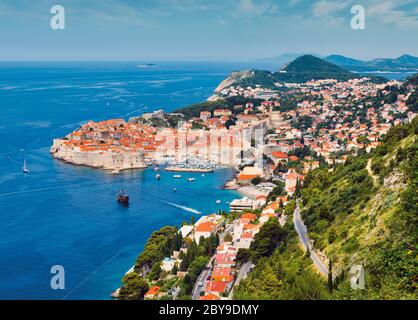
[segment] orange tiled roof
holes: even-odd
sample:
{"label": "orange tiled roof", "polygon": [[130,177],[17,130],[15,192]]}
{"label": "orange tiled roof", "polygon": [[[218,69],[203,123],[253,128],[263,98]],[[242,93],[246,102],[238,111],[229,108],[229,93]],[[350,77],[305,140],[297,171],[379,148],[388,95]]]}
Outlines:
{"label": "orange tiled roof", "polygon": [[258,176],[256,175],[251,175],[241,174],[238,176],[238,180],[250,180]]}
{"label": "orange tiled roof", "polygon": [[225,291],[227,284],[226,282],[216,281],[210,281],[207,286],[207,291],[214,292],[216,292],[221,293]]}
{"label": "orange tiled roof", "polygon": [[249,219],[247,220],[253,221],[257,219],[257,216],[254,214],[248,213],[244,213],[246,214],[242,214],[240,217],[240,219],[244,220],[245,219]]}
{"label": "orange tiled roof", "polygon": [[231,268],[229,267],[215,267],[213,270],[212,277],[218,278],[221,277],[228,277],[231,273]]}
{"label": "orange tiled roof", "polygon": [[217,296],[213,294],[210,294],[203,296],[198,299],[200,300],[219,300],[221,299]]}
{"label": "orange tiled roof", "polygon": [[278,151],[274,151],[276,152],[272,152],[272,156],[279,159],[287,159],[288,157],[288,155],[286,153]]}
{"label": "orange tiled roof", "polygon": [[146,297],[147,296],[154,295],[158,293],[159,292],[161,288],[158,286],[152,286],[145,294],[144,296]]}
{"label": "orange tiled roof", "polygon": [[195,229],[196,232],[212,232],[213,230],[216,226],[214,223],[210,222],[203,222],[199,224],[198,224],[196,228]]}

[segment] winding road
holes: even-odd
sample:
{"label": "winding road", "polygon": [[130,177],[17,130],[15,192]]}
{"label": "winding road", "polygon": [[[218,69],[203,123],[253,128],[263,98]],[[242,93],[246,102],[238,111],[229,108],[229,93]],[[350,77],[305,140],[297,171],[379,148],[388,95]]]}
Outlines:
{"label": "winding road", "polygon": [[305,250],[309,249],[311,259],[321,274],[327,276],[328,274],[328,268],[318,256],[313,249],[312,245],[310,243],[307,233],[307,229],[302,220],[300,215],[300,211],[299,200],[297,200],[297,204],[294,212],[293,219],[295,230],[297,231],[300,240]]}

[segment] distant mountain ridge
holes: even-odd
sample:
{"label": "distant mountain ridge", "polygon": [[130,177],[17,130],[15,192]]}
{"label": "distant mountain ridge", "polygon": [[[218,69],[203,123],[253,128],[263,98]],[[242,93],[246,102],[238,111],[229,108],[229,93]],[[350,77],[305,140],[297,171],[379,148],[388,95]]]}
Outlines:
{"label": "distant mountain ridge", "polygon": [[291,62],[299,57],[306,55],[311,55],[337,65],[345,69],[352,71],[390,71],[394,72],[409,71],[418,71],[418,57],[407,54],[402,55],[396,58],[378,58],[371,60],[364,60],[356,59],[342,55],[335,54],[324,56],[314,53],[284,53],[275,57],[259,59],[256,60],[262,62],[274,63],[278,65],[278,67],[282,67]]}
{"label": "distant mountain ridge", "polygon": [[277,64],[278,67],[282,67],[287,64],[291,62],[297,58],[306,55],[311,55],[319,58],[323,58],[324,57],[320,55],[315,53],[303,52],[305,53],[284,53],[274,57],[258,59],[256,61],[260,62],[271,63]]}
{"label": "distant mountain ridge", "polygon": [[384,71],[418,71],[418,57],[413,56],[405,54],[397,58],[379,58],[368,61],[359,60],[340,55],[331,55],[324,58],[324,60],[337,65],[344,68],[349,68],[350,70],[357,71],[363,70],[366,68],[370,71],[375,71],[379,70]]}

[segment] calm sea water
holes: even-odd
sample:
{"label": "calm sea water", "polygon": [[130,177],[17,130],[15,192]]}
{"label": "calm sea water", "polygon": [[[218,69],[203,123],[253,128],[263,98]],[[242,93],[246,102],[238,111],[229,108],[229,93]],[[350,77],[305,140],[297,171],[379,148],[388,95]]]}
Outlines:
{"label": "calm sea water", "polygon": [[[182,221],[189,221],[193,214],[187,207],[206,214],[227,208],[226,202],[237,197],[235,192],[222,190],[221,186],[234,173],[229,169],[202,176],[198,174],[184,174],[181,180],[173,179],[173,173],[162,172],[161,182],[155,179],[155,173],[151,169],[125,172],[117,176],[98,170],[65,164],[51,158],[49,151],[53,138],[63,136],[88,120],[102,120],[110,118],[127,118],[152,110],[161,109],[170,110],[206,99],[229,72],[246,67],[238,64],[163,63],[157,68],[141,69],[134,63],[104,63],[72,63],[0,64],[0,299],[108,299],[111,292],[120,285],[120,279],[134,263],[146,240],[153,231],[165,225],[180,225]],[[55,291],[50,288],[50,267],[61,264],[65,269],[66,289]],[[131,200],[130,208],[122,208],[115,202],[115,195],[122,184],[129,192]],[[24,157],[28,164],[31,173],[26,176],[21,172]],[[195,183],[186,182],[186,177],[196,177]],[[222,199],[221,206],[214,202]]]}
{"label": "calm sea water", "polygon": [[[165,225],[180,225],[182,221],[189,221],[193,214],[188,208],[207,214],[227,207],[226,203],[237,196],[236,192],[223,190],[221,186],[234,173],[229,169],[202,176],[198,174],[184,174],[181,180],[172,179],[173,173],[162,172],[162,179],[157,181],[152,170],[129,171],[116,176],[99,170],[69,165],[52,159],[49,150],[53,138],[63,136],[88,120],[102,120],[112,118],[128,118],[151,110],[162,109],[169,111],[207,98],[222,79],[232,71],[253,67],[275,69],[273,65],[261,65],[218,63],[161,63],[158,68],[140,69],[137,63],[0,63],[0,299],[109,299],[112,291],[119,286],[121,277],[134,263],[146,240],[153,231]],[[65,269],[66,289],[55,291],[50,288],[50,267],[61,264]],[[122,208],[115,202],[115,195],[122,184],[129,192],[131,200],[130,208]],[[31,173],[26,176],[21,172],[24,157],[28,164]],[[186,177],[196,177],[195,183],[186,182]],[[215,205],[218,199],[223,201],[221,205]]]}

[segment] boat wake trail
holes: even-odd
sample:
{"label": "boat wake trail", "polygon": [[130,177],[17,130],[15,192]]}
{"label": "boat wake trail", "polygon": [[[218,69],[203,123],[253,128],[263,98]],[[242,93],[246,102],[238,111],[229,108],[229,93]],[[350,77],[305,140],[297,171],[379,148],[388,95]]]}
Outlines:
{"label": "boat wake trail", "polygon": [[168,204],[177,208],[193,213],[197,214],[201,214],[203,213],[195,209],[180,205],[170,202],[164,201]]}

